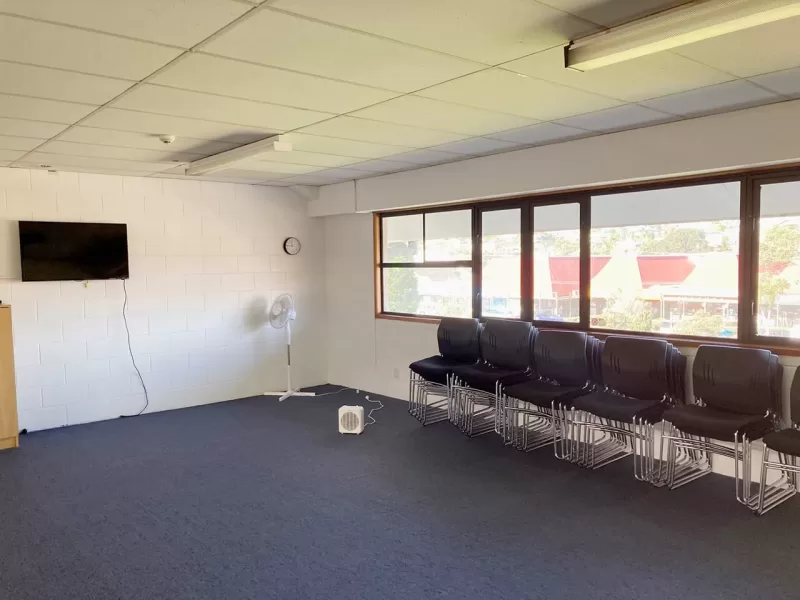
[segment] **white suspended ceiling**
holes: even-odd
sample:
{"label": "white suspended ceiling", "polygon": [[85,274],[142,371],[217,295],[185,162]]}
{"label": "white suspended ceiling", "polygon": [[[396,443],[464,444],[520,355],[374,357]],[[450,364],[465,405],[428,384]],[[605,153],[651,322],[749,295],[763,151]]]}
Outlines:
{"label": "white suspended ceiling", "polygon": [[[275,185],[321,185],[694,117],[800,97],[800,18],[772,23],[586,73],[564,70],[562,47],[568,40],[683,3],[679,0],[405,0],[35,0],[0,0],[0,166],[10,166],[182,177],[186,163],[282,132],[295,151],[264,155],[209,175],[209,179]],[[163,145],[157,137],[167,134],[177,136],[173,145]]]}

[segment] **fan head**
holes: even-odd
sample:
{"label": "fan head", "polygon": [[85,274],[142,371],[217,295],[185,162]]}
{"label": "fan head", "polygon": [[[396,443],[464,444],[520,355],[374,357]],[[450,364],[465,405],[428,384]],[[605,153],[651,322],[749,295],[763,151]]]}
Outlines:
{"label": "fan head", "polygon": [[271,307],[268,314],[270,325],[275,328],[279,329],[285,327],[289,320],[295,318],[295,313],[293,299],[289,294],[281,294],[276,298]]}

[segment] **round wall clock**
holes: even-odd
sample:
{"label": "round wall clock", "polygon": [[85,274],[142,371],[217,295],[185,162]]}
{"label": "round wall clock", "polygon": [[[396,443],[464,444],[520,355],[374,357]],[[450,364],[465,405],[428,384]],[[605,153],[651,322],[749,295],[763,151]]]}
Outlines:
{"label": "round wall clock", "polygon": [[290,255],[295,255],[299,253],[301,248],[301,245],[298,239],[294,237],[288,237],[284,242],[283,247],[285,252]]}

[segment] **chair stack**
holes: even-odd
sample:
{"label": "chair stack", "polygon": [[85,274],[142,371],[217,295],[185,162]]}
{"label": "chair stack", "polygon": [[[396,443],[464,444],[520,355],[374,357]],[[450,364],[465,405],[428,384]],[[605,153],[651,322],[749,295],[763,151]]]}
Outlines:
{"label": "chair stack", "polygon": [[712,455],[721,455],[734,460],[737,501],[756,511],[758,507],[758,496],[754,494],[751,475],[751,444],[773,430],[776,416],[780,414],[780,400],[782,368],[776,355],[765,349],[704,345],[698,348],[692,371],[695,404],[672,408],[664,413],[663,418],[669,425],[664,438],[668,443],[668,467],[667,482],[671,490],[712,472]]}
{"label": "chair stack", "polygon": [[[760,516],[795,495],[798,489],[798,474],[800,470],[800,418],[800,367],[795,371],[790,390],[790,427],[777,431],[771,432],[764,436],[764,444],[757,511]],[[767,484],[767,478],[769,470],[777,470],[780,476],[777,481]],[[777,461],[772,460],[770,455],[774,452],[777,457]]]}
{"label": "chair stack", "polygon": [[[471,437],[494,431],[502,435],[505,443],[525,452],[553,444],[556,457],[595,470],[632,454],[634,476],[639,480],[674,489],[712,472],[713,455],[733,458],[736,499],[760,516],[795,495],[800,487],[800,370],[795,373],[790,392],[791,427],[776,431],[781,413],[782,365],[770,350],[706,344],[698,347],[692,369],[694,404],[685,404],[686,358],[665,339],[612,335],[602,342],[582,331],[538,330],[528,322],[490,319],[482,326],[476,319],[443,318],[437,333],[440,354],[410,364],[409,412],[424,424],[449,420]],[[758,490],[752,480],[752,442],[763,438],[764,447]]]}
{"label": "chair stack", "polygon": [[424,425],[440,422],[448,419],[448,408],[450,396],[450,386],[454,369],[476,364],[480,357],[479,337],[481,326],[477,319],[442,318],[437,331],[437,341],[440,354],[414,362],[409,365],[410,372],[409,391],[409,412]]}
{"label": "chair stack", "polygon": [[494,319],[488,319],[480,333],[480,353],[482,361],[473,365],[456,367],[453,371],[453,377],[450,388],[450,418],[466,435],[477,436],[493,431],[501,432],[502,420],[501,413],[498,409],[503,388],[526,380],[530,372],[531,347],[537,331],[529,322]]}
{"label": "chair stack", "polygon": [[596,469],[633,454],[634,475],[638,480],[660,484],[662,469],[655,464],[655,424],[659,423],[667,409],[683,402],[683,373],[685,369],[685,359],[673,345],[661,339],[618,336],[611,336],[605,340],[601,356],[601,371],[602,383],[589,393],[574,398],[571,408],[563,414],[564,438],[569,437],[569,443],[561,457],[590,469]]}
{"label": "chair stack", "polygon": [[602,345],[597,339],[583,332],[571,331],[544,330],[538,332],[534,340],[532,360],[533,371],[526,381],[505,387],[500,406],[502,420],[501,431],[506,443],[527,452],[553,443],[556,456],[563,457],[566,453],[565,443],[566,437],[563,414],[572,408],[574,399],[591,392],[598,383],[600,353]]}

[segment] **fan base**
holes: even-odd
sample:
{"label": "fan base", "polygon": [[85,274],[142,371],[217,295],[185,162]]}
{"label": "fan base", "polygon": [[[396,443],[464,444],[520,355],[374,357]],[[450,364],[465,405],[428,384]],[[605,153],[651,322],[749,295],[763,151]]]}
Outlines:
{"label": "fan base", "polygon": [[264,396],[279,396],[279,402],[281,402],[288,398],[292,396],[303,396],[307,397],[317,395],[313,392],[304,392],[296,390],[290,390],[288,391],[264,392]]}

